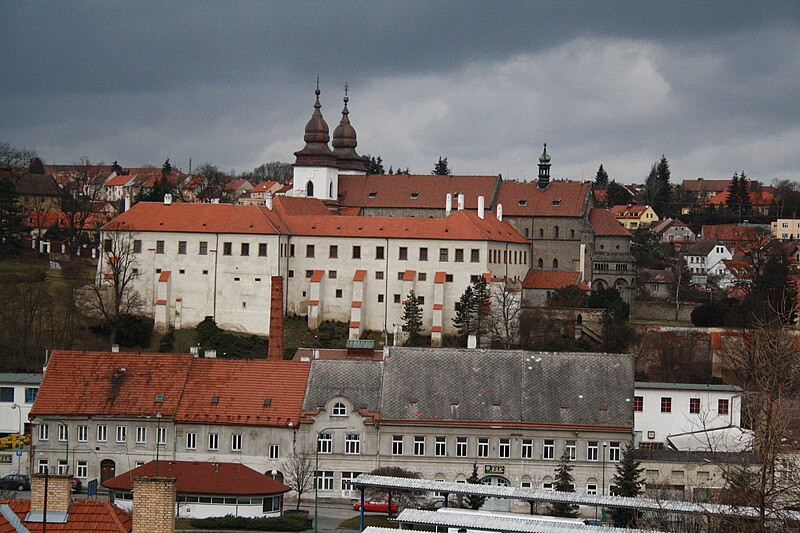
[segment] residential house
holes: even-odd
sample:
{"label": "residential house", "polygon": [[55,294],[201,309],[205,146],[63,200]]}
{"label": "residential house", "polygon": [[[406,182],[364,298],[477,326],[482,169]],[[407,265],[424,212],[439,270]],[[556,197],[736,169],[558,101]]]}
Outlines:
{"label": "residential house", "polygon": [[695,241],[697,237],[686,224],[678,219],[668,218],[651,227],[651,232],[658,237],[659,241],[663,243],[676,243],[691,242]]}
{"label": "residential house", "polygon": [[658,299],[668,299],[674,296],[674,291],[675,275],[671,270],[639,269],[639,287],[647,292],[647,294]]}
{"label": "residential house", "polygon": [[16,188],[19,198],[19,203],[23,210],[30,211],[59,211],[61,207],[62,192],[55,180],[51,175],[41,174],[34,174],[26,173],[16,183]]}
{"label": "residential house", "polygon": [[592,251],[588,256],[593,262],[591,266],[592,271],[591,286],[593,290],[613,287],[617,289],[626,301],[630,302],[632,292],[636,285],[636,275],[635,260],[630,252],[631,240],[631,235],[607,209],[592,208],[589,215],[589,219],[594,237],[592,245]]}
{"label": "residential house", "polygon": [[[691,246],[685,247],[681,250],[681,255],[686,263],[689,270],[695,279],[706,276],[713,276],[717,277],[721,275],[723,271],[722,261],[733,259],[733,254],[729,248],[725,245],[716,241],[706,239],[698,241]],[[695,283],[704,284],[706,281],[695,281]]]}
{"label": "residential house", "polygon": [[785,240],[800,240],[800,219],[786,219],[780,218],[771,223],[771,233],[773,237]]}
{"label": "residential house", "polygon": [[744,260],[735,260],[723,260],[717,275],[716,283],[721,289],[730,290],[728,295],[741,295],[744,288],[752,283],[754,273],[752,264]]}
{"label": "residential house", "polygon": [[530,270],[522,283],[522,298],[525,305],[531,307],[545,307],[556,290],[571,286],[575,286],[587,291],[591,290],[589,286],[580,282],[580,272],[563,272]]}
{"label": "residential house", "polygon": [[267,194],[274,196],[283,188],[283,185],[276,181],[262,181],[245,193],[239,196],[237,203],[244,205],[263,205]]}
{"label": "residential house", "polygon": [[628,205],[616,205],[610,208],[610,212],[615,216],[626,229],[631,230],[635,230],[641,227],[648,227],[659,221],[659,217],[649,205],[630,204]]}
{"label": "residential house", "polygon": [[706,225],[702,226],[700,239],[707,240],[713,240],[731,249],[735,249],[738,253],[743,254],[763,244],[759,229],[753,226],[732,224],[721,224],[717,225]]}
{"label": "residential house", "polygon": [[[751,190],[748,194],[752,210],[756,211],[768,217],[777,205],[777,200],[771,192],[763,190]],[[727,191],[716,194],[706,204],[719,208],[726,208],[729,195]]]}
{"label": "residential house", "polygon": [[42,378],[42,374],[34,373],[0,373],[0,438],[12,434],[29,434],[28,415],[37,396]]}

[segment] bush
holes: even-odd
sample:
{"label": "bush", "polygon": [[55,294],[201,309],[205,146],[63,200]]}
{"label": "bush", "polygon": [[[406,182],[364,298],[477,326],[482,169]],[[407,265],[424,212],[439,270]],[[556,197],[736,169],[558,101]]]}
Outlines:
{"label": "bush", "polygon": [[737,313],[736,310],[739,306],[738,302],[725,298],[712,303],[705,304],[695,308],[691,314],[691,320],[693,325],[701,327],[715,327],[734,326],[736,321],[733,319]]}
{"label": "bush", "polygon": [[175,333],[174,328],[170,328],[169,330],[160,340],[158,351],[161,353],[170,353],[174,351],[175,337]]}
{"label": "bush", "polygon": [[202,350],[215,349],[218,357],[235,358],[262,358],[266,357],[268,346],[267,339],[253,335],[248,336],[234,333],[218,328],[212,316],[208,316],[196,326],[197,340]]}
{"label": "bush", "polygon": [[[145,317],[130,315],[122,315],[120,318],[119,327],[117,333],[117,344],[123,347],[149,347],[154,325],[154,320]],[[107,323],[100,323],[89,328],[92,333],[108,337],[111,333],[111,329]]]}
{"label": "bush", "polygon": [[268,531],[305,531],[307,524],[307,519],[305,514],[300,515],[275,517],[273,518],[256,518],[236,517],[232,515],[227,515],[223,517],[216,517],[190,520],[190,525],[195,528],[201,529],[220,530],[230,529],[245,530]]}

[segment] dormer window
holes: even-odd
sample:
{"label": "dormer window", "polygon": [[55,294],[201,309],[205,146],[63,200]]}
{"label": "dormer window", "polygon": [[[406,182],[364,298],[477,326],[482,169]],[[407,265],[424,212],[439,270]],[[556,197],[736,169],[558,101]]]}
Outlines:
{"label": "dormer window", "polygon": [[372,199],[376,198],[377,194],[377,192],[369,192],[368,195],[369,198]]}
{"label": "dormer window", "polygon": [[347,416],[347,409],[346,405],[342,402],[339,402],[335,403],[332,409],[332,416]]}
{"label": "dormer window", "polygon": [[419,192],[413,192],[410,194],[410,198],[413,199],[417,199],[419,195]]}
{"label": "dormer window", "polygon": [[553,206],[560,206],[561,200],[559,199],[555,199],[557,200],[553,200],[552,203]]}
{"label": "dormer window", "polygon": [[527,199],[520,199],[519,202],[519,206],[526,206],[528,201]]}

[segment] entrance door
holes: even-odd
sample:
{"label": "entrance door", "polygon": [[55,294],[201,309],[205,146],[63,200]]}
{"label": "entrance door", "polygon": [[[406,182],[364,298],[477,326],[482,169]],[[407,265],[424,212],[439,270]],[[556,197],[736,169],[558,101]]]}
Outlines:
{"label": "entrance door", "polygon": [[[509,512],[510,508],[510,500],[506,498],[487,498],[480,510],[489,511]],[[481,484],[500,487],[506,487],[510,486],[510,482],[505,478],[501,476],[487,476],[481,479]]]}
{"label": "entrance door", "polygon": [[115,477],[115,461],[107,459],[100,462],[100,466],[101,470],[101,478],[100,483],[102,484],[106,481]]}

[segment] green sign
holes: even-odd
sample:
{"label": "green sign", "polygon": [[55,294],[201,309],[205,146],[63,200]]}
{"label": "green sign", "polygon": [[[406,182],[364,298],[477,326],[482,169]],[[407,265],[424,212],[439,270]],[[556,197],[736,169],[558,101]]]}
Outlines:
{"label": "green sign", "polygon": [[490,474],[505,475],[505,465],[484,465],[484,474]]}

